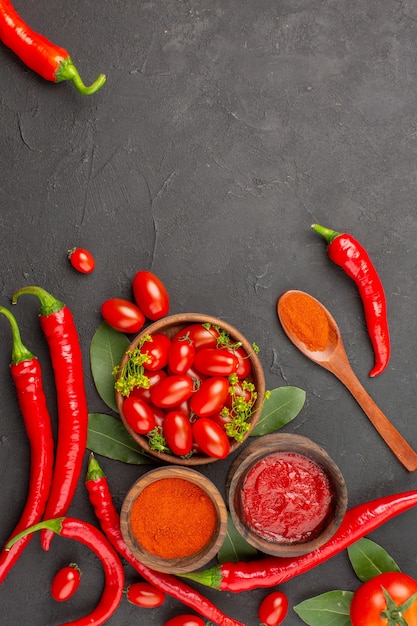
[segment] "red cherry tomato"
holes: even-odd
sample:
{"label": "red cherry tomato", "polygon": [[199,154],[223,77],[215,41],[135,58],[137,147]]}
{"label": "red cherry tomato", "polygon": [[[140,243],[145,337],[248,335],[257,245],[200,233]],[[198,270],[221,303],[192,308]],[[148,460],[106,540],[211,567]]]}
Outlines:
{"label": "red cherry tomato", "polygon": [[206,329],[205,325],[198,323],[194,323],[185,327],[176,333],[173,339],[182,339],[186,338],[193,343],[196,351],[204,347],[216,347],[219,334],[218,330],[212,326]]}
{"label": "red cherry tomato", "polygon": [[137,304],[147,318],[154,321],[163,317],[168,314],[170,305],[168,293],[166,288],[160,279],[152,273],[148,271],[138,271],[133,280],[133,292],[134,298]]}
{"label": "red cherry tomato", "polygon": [[259,621],[265,626],[279,626],[284,620],[287,614],[289,605],[288,600],[285,594],[279,591],[275,591],[266,596],[261,603],[258,610]]}
{"label": "red cherry tomato", "polygon": [[221,459],[227,457],[230,451],[230,442],[225,432],[220,425],[211,419],[203,417],[197,420],[192,427],[192,434],[195,441],[201,450],[210,457]]}
{"label": "red cherry tomato", "polygon": [[212,376],[228,376],[235,372],[238,365],[238,358],[228,350],[224,349],[210,348],[204,348],[197,351],[194,360],[194,367],[205,375]]}
{"label": "red cherry tomato", "polygon": [[227,399],[229,392],[229,383],[227,379],[223,377],[210,377],[204,380],[203,380],[199,388],[192,397],[190,403],[191,410],[199,417],[208,417],[218,412],[224,405]]}
{"label": "red cherry tomato", "polygon": [[156,407],[151,401],[149,404],[150,409],[153,413],[155,420],[155,426],[159,426],[162,427],[166,417],[166,411],[160,407]]}
{"label": "red cherry tomato", "polygon": [[161,380],[167,376],[166,372],[162,369],[153,371],[144,369],[144,374],[149,380],[150,385],[148,388],[142,387],[134,387],[132,390],[130,395],[133,395],[142,399],[149,402],[151,398],[151,388]]}
{"label": "red cherry tomato", "polygon": [[168,361],[168,368],[171,374],[185,374],[193,364],[195,353],[195,349],[193,344],[187,340],[174,339],[171,344]]}
{"label": "red cherry tomato", "polygon": [[128,601],[137,606],[144,608],[154,608],[162,605],[165,600],[165,594],[161,591],[149,583],[145,582],[136,582],[128,586],[126,594]]}
{"label": "red cherry tomato", "polygon": [[151,391],[151,400],[157,407],[164,408],[172,408],[182,403],[183,401],[188,399],[193,393],[193,382],[191,378],[186,375],[169,375],[154,386]]}
{"label": "red cherry tomato", "polygon": [[178,456],[185,456],[191,452],[193,443],[191,423],[187,417],[180,411],[170,411],[167,414],[163,424],[163,432],[168,446],[173,453]]}
{"label": "red cherry tomato", "polygon": [[148,353],[149,359],[145,365],[148,370],[154,371],[163,368],[167,365],[171,342],[170,338],[166,335],[162,333],[155,333],[151,336],[152,340],[144,342],[141,348],[141,353],[143,354]]}
{"label": "red cherry tomato", "polygon": [[133,333],[137,333],[142,327],[144,325],[145,319],[142,313],[138,307],[132,303],[126,300],[118,298],[111,298],[102,303],[101,312],[104,319],[109,325],[120,332]]}
{"label": "red cherry tomato", "polygon": [[142,399],[130,394],[123,402],[123,413],[126,420],[130,427],[138,434],[146,434],[155,427],[155,419],[153,411],[147,403]]}
{"label": "red cherry tomato", "polygon": [[51,584],[51,595],[55,600],[60,602],[65,601],[72,597],[78,588],[81,580],[81,571],[76,564],[71,564],[62,568],[55,574]]}
{"label": "red cherry tomato", "polygon": [[[400,607],[413,595],[417,592],[417,582],[408,575],[398,572],[386,572],[378,575],[361,585],[354,594],[350,608],[350,618],[353,626],[387,626],[388,623],[395,623],[394,614],[390,622],[387,617],[383,617],[383,612],[388,610],[386,601],[383,590],[387,592],[394,602],[396,607]],[[417,598],[406,611],[401,612],[405,623],[410,625],[417,624]],[[393,609],[396,613],[398,609]]]}
{"label": "red cherry tomato", "polygon": [[193,615],[189,614],[185,614],[183,615],[179,615],[170,619],[164,623],[164,626],[205,626],[204,620],[198,616]]}
{"label": "red cherry tomato", "polygon": [[68,251],[68,257],[70,262],[74,269],[81,273],[87,274],[92,272],[95,267],[95,261],[93,255],[87,250],[83,248],[74,248]]}
{"label": "red cherry tomato", "polygon": [[246,378],[250,375],[251,371],[251,361],[247,353],[244,348],[241,346],[230,351],[236,356],[238,361],[238,365],[235,373],[237,374],[238,378],[242,380]]}

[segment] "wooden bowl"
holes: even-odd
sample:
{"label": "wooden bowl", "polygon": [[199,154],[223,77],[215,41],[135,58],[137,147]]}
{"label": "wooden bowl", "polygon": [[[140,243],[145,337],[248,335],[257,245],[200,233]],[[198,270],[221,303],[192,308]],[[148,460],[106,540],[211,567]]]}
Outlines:
{"label": "wooden bowl", "polygon": [[[172,338],[176,333],[190,324],[197,323],[208,323],[214,326],[218,326],[227,332],[233,342],[240,342],[243,348],[249,356],[251,367],[251,374],[248,379],[255,385],[258,396],[253,408],[253,412],[249,420],[250,428],[242,442],[231,441],[230,453],[234,452],[250,434],[257,422],[261,414],[265,391],[265,380],[262,366],[250,342],[237,330],[229,324],[217,318],[201,314],[186,313],[168,316],[157,321],[147,327],[132,341],[127,350],[131,350],[137,347],[144,335],[156,333],[163,333]],[[123,413],[123,403],[124,397],[120,392],[116,392],[116,404],[122,421],[132,437],[146,453],[156,458],[161,462],[187,466],[196,466],[213,462],[218,460],[203,453],[195,454],[188,458],[182,458],[168,453],[155,451],[150,448],[149,441],[145,435],[140,435],[133,430],[127,422]],[[123,366],[127,362],[128,356],[126,352],[119,366]]]}
{"label": "wooden bowl", "polygon": [[[136,481],[127,494],[121,509],[120,520],[123,538],[133,554],[144,564],[157,571],[174,574],[179,574],[193,571],[207,564],[217,553],[225,538],[227,530],[227,511],[225,503],[220,493],[214,484],[207,478],[194,469],[182,467],[166,466],[149,471]],[[213,505],[215,513],[215,524],[213,533],[205,545],[198,551],[193,554],[176,558],[163,558],[144,548],[133,531],[131,522],[133,505],[145,488],[166,478],[179,478],[189,482],[201,489],[208,497]],[[146,511],[140,510],[141,519],[146,515]],[[158,517],[158,506],[154,514]],[[184,533],[188,525],[186,519]],[[153,530],[157,526],[152,526]]]}
{"label": "wooden bowl", "polygon": [[[293,434],[271,434],[249,444],[234,461],[228,473],[226,484],[227,501],[232,519],[238,531],[249,543],[265,554],[284,557],[296,556],[308,553],[318,548],[329,540],[341,524],[347,508],[347,491],[344,479],[339,469],[324,449],[306,437]],[[256,529],[245,513],[243,490],[246,486],[246,479],[253,468],[262,469],[259,463],[269,459],[276,459],[280,453],[294,453],[312,462],[319,472],[327,478],[331,496],[330,505],[318,526],[302,539],[298,540],[282,536],[278,539],[274,539],[258,525]],[[285,514],[279,511],[282,501],[277,506],[274,519],[279,521],[279,516]],[[286,498],[291,488],[291,481],[285,494]],[[258,491],[257,498],[267,498]],[[278,504],[280,495],[277,490],[277,500]],[[292,506],[291,501],[287,506]]]}

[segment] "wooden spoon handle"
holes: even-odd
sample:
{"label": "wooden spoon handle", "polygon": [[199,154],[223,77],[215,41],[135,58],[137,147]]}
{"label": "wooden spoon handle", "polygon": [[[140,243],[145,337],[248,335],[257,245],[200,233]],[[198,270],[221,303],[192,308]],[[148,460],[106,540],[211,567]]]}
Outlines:
{"label": "wooden spoon handle", "polygon": [[393,425],[366,391],[352,370],[348,372],[346,369],[339,371],[332,371],[349,390],[382,438],[398,459],[408,471],[412,472],[417,469],[417,454]]}

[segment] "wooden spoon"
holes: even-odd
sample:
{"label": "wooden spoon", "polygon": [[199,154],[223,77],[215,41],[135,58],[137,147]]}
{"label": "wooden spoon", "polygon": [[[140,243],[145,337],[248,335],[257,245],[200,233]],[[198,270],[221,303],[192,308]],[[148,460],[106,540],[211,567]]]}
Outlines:
{"label": "wooden spoon", "polygon": [[[347,357],[339,329],[334,319],[327,309],[317,300],[308,294],[295,290],[290,290],[283,293],[278,300],[277,307],[278,317],[285,332],[294,345],[308,358],[334,374],[346,387],[352,394],[375,428],[392,451],[407,470],[411,472],[417,470],[417,454],[391,423],[362,386],[352,369]],[[298,295],[304,297],[304,302],[320,313],[320,322],[328,325],[328,334],[326,345],[318,350],[314,350],[306,344],[301,332],[297,332],[297,327],[293,324],[287,309],[290,303],[289,299],[293,299]],[[311,332],[314,328],[314,319],[310,319],[308,322]]]}

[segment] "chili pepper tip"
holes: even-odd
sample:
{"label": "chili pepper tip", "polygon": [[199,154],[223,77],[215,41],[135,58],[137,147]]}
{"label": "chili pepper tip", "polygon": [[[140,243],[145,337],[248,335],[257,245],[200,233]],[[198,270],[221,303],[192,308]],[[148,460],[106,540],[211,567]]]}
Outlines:
{"label": "chili pepper tip", "polygon": [[46,316],[59,311],[64,308],[65,304],[56,298],[44,289],[38,286],[28,286],[20,289],[13,294],[11,300],[12,304],[16,304],[17,300],[21,295],[26,294],[34,295],[38,297],[40,304],[42,316]]}
{"label": "chili pepper tip", "polygon": [[60,64],[55,74],[56,83],[68,80],[71,80],[79,92],[84,95],[91,95],[98,91],[105,83],[107,79],[104,74],[100,74],[94,82],[90,86],[86,86],[82,80],[78,71],[71,58],[72,57],[66,57]]}
{"label": "chili pepper tip", "polygon": [[318,224],[312,224],[311,227],[314,231],[323,236],[327,243],[329,244],[337,237],[341,234],[340,232],[324,227]]}
{"label": "chili pepper tip", "polygon": [[87,472],[85,480],[86,482],[92,480],[92,481],[100,479],[106,477],[103,471],[95,457],[93,453],[91,453],[89,458]]}
{"label": "chili pepper tip", "polygon": [[0,305],[0,313],[4,315],[9,320],[12,332],[12,354],[11,361],[13,365],[20,363],[26,360],[30,360],[34,358],[34,355],[26,348],[22,342],[19,328],[16,320],[12,313],[6,308]]}
{"label": "chili pepper tip", "polygon": [[13,537],[6,543],[5,548],[6,551],[10,550],[13,545],[22,538],[29,534],[30,534],[39,530],[47,529],[57,534],[60,534],[65,517],[61,517],[48,520],[42,521],[27,528]]}

